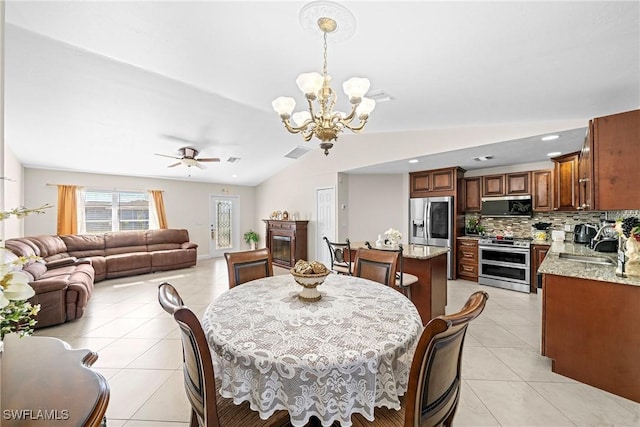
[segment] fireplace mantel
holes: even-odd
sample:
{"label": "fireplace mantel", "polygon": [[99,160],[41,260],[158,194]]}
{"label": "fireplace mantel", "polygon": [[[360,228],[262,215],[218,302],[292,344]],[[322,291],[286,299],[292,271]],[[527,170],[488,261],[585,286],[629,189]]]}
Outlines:
{"label": "fireplace mantel", "polygon": [[308,221],[278,220],[265,219],[266,226],[267,230],[266,235],[266,245],[271,252],[273,264],[286,268],[290,268],[294,266],[296,261],[300,259],[307,259],[307,227]]}

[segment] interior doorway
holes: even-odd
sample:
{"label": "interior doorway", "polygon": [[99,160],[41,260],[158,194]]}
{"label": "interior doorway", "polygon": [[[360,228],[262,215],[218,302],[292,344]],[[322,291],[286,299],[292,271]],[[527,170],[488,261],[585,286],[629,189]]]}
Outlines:
{"label": "interior doorway", "polygon": [[212,258],[224,256],[224,252],[231,252],[240,250],[240,229],[239,196],[212,195],[210,199],[210,235],[209,254]]}
{"label": "interior doorway", "polygon": [[317,223],[316,230],[316,259],[324,264],[330,268],[330,254],[326,243],[322,238],[326,236],[331,241],[335,241],[336,235],[336,222],[335,187],[329,187],[325,188],[320,188],[316,190]]}

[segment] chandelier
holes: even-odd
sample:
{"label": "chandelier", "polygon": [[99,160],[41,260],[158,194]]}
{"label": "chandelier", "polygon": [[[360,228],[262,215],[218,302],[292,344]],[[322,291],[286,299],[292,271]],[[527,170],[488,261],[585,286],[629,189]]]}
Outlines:
{"label": "chandelier", "polygon": [[[272,102],[273,109],[279,114],[286,129],[292,133],[300,133],[305,141],[310,141],[314,135],[321,141],[320,146],[324,151],[324,155],[328,155],[333,143],[345,128],[355,132],[360,132],[367,122],[369,115],[375,107],[375,100],[364,97],[371,85],[367,78],[354,77],[343,83],[343,91],[349,98],[351,109],[350,114],[333,110],[337,97],[330,85],[331,78],[327,71],[327,35],[337,30],[337,23],[334,19],[327,17],[320,17],[317,22],[318,26],[323,33],[324,41],[323,47],[324,53],[324,62],[322,75],[316,72],[304,73],[300,74],[296,80],[297,87],[304,93],[308,103],[308,110],[300,111],[292,114],[296,104],[295,100],[290,97],[279,97]],[[314,101],[318,103],[314,108]]]}

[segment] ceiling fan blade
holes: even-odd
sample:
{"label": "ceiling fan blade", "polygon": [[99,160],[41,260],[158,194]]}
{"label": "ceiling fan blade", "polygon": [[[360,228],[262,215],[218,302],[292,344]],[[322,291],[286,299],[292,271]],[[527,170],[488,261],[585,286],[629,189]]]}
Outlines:
{"label": "ceiling fan blade", "polygon": [[196,161],[195,166],[201,169],[206,169],[206,167],[202,165],[198,162],[197,163]]}
{"label": "ceiling fan blade", "polygon": [[178,162],[174,164],[172,164],[168,166],[169,168],[181,165],[182,163],[183,162]]}
{"label": "ceiling fan blade", "polygon": [[191,140],[177,136],[173,135],[163,134],[165,135],[162,135],[164,138],[182,142],[190,144],[194,144],[196,142],[193,140]]}
{"label": "ceiling fan blade", "polygon": [[198,158],[194,160],[196,160],[200,162],[220,162],[220,159],[218,158]]}
{"label": "ceiling fan blade", "polygon": [[165,157],[176,159],[180,160],[180,157],[178,157],[162,154],[158,153],[154,153],[155,155]]}

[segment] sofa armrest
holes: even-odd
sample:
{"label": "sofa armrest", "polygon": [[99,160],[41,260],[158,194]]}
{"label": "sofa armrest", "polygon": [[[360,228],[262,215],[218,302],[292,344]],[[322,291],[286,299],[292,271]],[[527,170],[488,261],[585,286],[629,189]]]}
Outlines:
{"label": "sofa armrest", "polygon": [[63,258],[48,262],[45,263],[47,270],[68,266],[75,265],[77,261],[77,258],[73,257],[65,257],[67,258]]}
{"label": "sofa armrest", "polygon": [[186,243],[182,243],[181,246],[182,249],[194,249],[198,247],[198,245],[192,242],[184,242]]}

